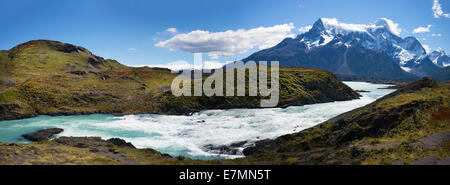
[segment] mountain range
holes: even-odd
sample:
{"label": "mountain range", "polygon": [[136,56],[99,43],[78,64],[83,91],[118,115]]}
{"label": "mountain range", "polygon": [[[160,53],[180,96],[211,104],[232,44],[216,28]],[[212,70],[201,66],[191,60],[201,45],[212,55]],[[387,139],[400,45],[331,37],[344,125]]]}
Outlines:
{"label": "mountain range", "polygon": [[324,18],[320,18],[313,25],[309,31],[299,35],[295,38],[285,38],[282,42],[271,48],[262,50],[251,55],[242,61],[279,61],[280,65],[288,66],[318,68],[330,71],[343,78],[352,78],[356,77],[380,80],[413,81],[421,77],[427,76],[439,81],[445,81],[450,80],[450,64],[449,57],[443,50],[438,50],[428,54],[417,38],[411,36],[404,38],[400,37],[396,25],[390,20],[385,18],[381,18],[371,24],[366,25],[358,24],[349,24],[338,22],[337,19]]}

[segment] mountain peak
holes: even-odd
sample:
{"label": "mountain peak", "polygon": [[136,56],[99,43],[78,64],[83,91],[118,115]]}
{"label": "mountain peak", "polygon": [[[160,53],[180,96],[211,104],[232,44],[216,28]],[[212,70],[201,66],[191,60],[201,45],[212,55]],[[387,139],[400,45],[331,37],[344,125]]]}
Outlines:
{"label": "mountain peak", "polygon": [[432,52],[433,53],[441,55],[446,55],[445,51],[441,49],[438,49]]}
{"label": "mountain peak", "polygon": [[[417,38],[413,37],[407,37],[403,39],[398,35],[402,32],[398,25],[398,24],[387,18],[378,18],[375,22],[367,24],[356,24],[340,22],[337,18],[321,18],[316,21],[311,29],[307,32],[297,37],[300,41],[304,41],[309,49],[329,44],[329,43],[334,44],[338,43],[347,45],[348,46],[354,45],[356,42],[362,46],[368,49],[382,50],[392,57],[401,65],[415,65],[419,59],[422,59],[427,55],[425,50]],[[339,42],[329,42],[334,39],[339,40]]]}
{"label": "mountain peak", "polygon": [[387,26],[388,26],[388,20],[390,19],[384,18],[380,18],[376,20],[374,24],[378,26],[384,26],[382,27]]}
{"label": "mountain peak", "polygon": [[320,32],[325,30],[324,24],[322,20],[324,18],[319,18],[313,25],[309,32]]}
{"label": "mountain peak", "polygon": [[446,67],[450,66],[450,58],[442,49],[438,49],[438,50],[433,51],[428,57],[434,64],[440,67]]}
{"label": "mountain peak", "polygon": [[320,18],[316,23],[320,21],[325,29],[332,32],[337,33],[347,32],[352,31],[358,31],[362,32],[367,31],[367,26],[362,24],[349,24],[341,22],[336,18]]}
{"label": "mountain peak", "polygon": [[320,18],[314,23],[312,31],[323,30],[325,30],[336,33],[351,32],[374,32],[378,31],[378,32],[382,29],[392,34],[392,35],[399,36],[402,30],[399,28],[398,24],[389,19],[385,18],[381,18],[377,19],[374,23],[368,24],[357,24],[345,23],[340,21],[336,18]]}
{"label": "mountain peak", "polygon": [[399,36],[402,30],[398,26],[398,24],[389,19],[385,18],[380,18],[376,20],[374,24],[377,28],[383,27],[384,28],[393,34],[397,36]]}
{"label": "mountain peak", "polygon": [[323,18],[319,18],[314,24],[313,27],[318,27],[321,28],[319,27],[323,28],[324,27],[323,22]]}

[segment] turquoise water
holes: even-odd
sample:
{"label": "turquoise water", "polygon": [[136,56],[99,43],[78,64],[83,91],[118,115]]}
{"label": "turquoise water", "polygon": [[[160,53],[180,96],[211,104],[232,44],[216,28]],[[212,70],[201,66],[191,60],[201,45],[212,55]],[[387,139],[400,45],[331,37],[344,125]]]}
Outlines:
{"label": "turquoise water", "polygon": [[365,83],[361,82],[344,82],[355,90],[366,90],[371,92],[360,94],[364,96],[357,100],[334,102],[302,106],[295,106],[286,108],[252,109],[210,110],[200,112],[190,116],[157,115],[153,114],[120,116],[106,115],[56,116],[39,116],[34,118],[0,122],[0,142],[19,142],[24,143],[28,142],[20,135],[41,129],[59,127],[65,131],[57,136],[99,136],[105,139],[116,137],[124,139],[139,148],[153,148],[161,152],[176,156],[180,155],[200,159],[229,158],[242,157],[241,153],[234,155],[223,155],[205,148],[204,146],[210,144],[215,146],[228,145],[235,142],[248,141],[245,148],[258,140],[274,138],[286,134],[300,131],[318,124],[342,113],[368,104],[394,90],[388,89],[378,89],[389,85]]}

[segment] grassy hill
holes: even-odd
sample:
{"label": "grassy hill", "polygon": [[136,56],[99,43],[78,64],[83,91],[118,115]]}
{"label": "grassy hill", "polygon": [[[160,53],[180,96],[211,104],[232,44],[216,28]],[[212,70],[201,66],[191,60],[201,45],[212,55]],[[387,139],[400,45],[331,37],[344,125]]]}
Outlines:
{"label": "grassy hill", "polygon": [[427,78],[425,78],[408,85],[364,107],[345,113],[315,127],[293,134],[283,136],[273,140],[259,141],[256,146],[243,150],[247,157],[246,161],[258,164],[446,164],[450,164],[450,82],[438,84]]}
{"label": "grassy hill", "polygon": [[[103,113],[130,114],[143,113],[178,114],[187,114],[205,109],[220,108],[258,107],[261,97],[176,97],[171,94],[170,89],[171,82],[178,74],[172,73],[167,69],[142,67],[138,68],[125,66],[114,60],[106,59],[93,54],[85,48],[55,41],[41,40],[35,40],[17,46],[7,51],[0,51],[0,120],[18,119],[35,116],[40,114],[53,115],[65,115]],[[280,73],[280,79],[281,89],[279,106],[300,105],[358,98],[358,94],[341,82],[331,73],[319,70],[300,68],[281,68]]]}

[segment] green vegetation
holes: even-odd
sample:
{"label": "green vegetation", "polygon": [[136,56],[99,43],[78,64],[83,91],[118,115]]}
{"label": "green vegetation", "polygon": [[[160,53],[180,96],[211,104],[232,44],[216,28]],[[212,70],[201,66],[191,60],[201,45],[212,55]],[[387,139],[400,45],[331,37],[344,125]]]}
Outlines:
{"label": "green vegetation", "polygon": [[[225,108],[259,107],[260,97],[209,97],[205,96],[197,97],[174,97],[170,91],[171,82],[178,74],[172,73],[167,69],[142,67],[136,68],[125,66],[114,60],[104,59],[93,54],[84,48],[59,42],[42,40],[28,42],[17,46],[9,50],[0,52],[0,120],[31,117],[39,114],[56,115],[90,114],[95,113],[133,114],[140,113],[187,114],[205,109]],[[281,93],[281,100],[279,106],[299,105],[357,98],[358,94],[338,80],[331,73],[319,70],[298,68],[282,68],[280,73]]]}
{"label": "green vegetation", "polygon": [[68,138],[61,138],[51,141],[45,141],[28,144],[18,144],[0,143],[0,164],[38,164],[53,165],[57,164],[74,165],[94,165],[103,164],[110,165],[115,164],[119,165],[124,164],[170,164],[174,159],[162,156],[161,154],[156,151],[149,149],[145,149],[141,150],[130,147],[114,145],[98,138],[79,138],[83,143],[64,143]]}
{"label": "green vegetation", "polygon": [[317,126],[298,133],[283,136],[271,141],[261,141],[254,147],[249,148],[244,151],[251,159],[261,163],[272,161],[276,161],[281,164],[421,164],[448,163],[450,144],[449,140],[450,134],[450,83],[443,83],[437,84],[433,81],[426,78],[410,84],[395,92],[371,104],[339,116]]}

